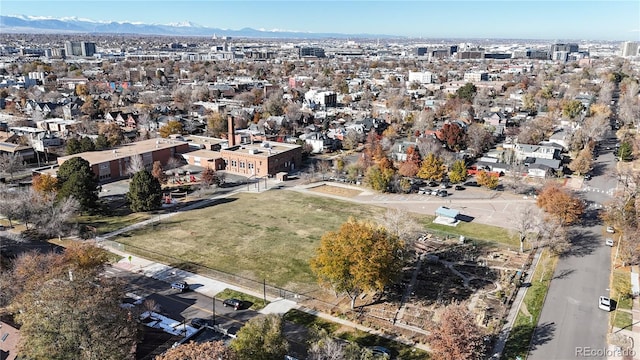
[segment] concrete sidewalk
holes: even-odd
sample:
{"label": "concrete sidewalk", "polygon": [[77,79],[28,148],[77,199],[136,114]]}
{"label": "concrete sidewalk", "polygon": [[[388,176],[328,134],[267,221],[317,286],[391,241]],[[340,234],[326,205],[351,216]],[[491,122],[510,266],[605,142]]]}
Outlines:
{"label": "concrete sidewalk", "polygon": [[[505,324],[499,334],[491,354],[502,354],[516,318],[519,312],[528,288],[521,286],[518,290],[516,296],[507,316]],[[534,256],[531,267],[528,272],[524,281],[526,283],[531,283],[532,277],[538,264],[542,250],[543,249],[538,249]]]}
{"label": "concrete sidewalk", "polygon": [[617,360],[640,359],[640,297],[636,296],[632,302],[632,324],[631,328],[624,329],[614,328],[608,339],[609,344],[607,350],[607,360]]}

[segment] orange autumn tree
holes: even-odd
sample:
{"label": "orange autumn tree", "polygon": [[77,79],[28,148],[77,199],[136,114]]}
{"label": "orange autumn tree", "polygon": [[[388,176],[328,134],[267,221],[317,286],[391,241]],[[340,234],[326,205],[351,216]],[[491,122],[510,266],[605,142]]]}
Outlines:
{"label": "orange autumn tree", "polygon": [[193,342],[185,343],[170,349],[161,355],[156,356],[155,360],[207,360],[212,359],[233,360],[237,358],[232,349],[228,348],[222,341],[210,341],[201,343]]}
{"label": "orange autumn tree", "polygon": [[429,345],[431,349],[431,358],[438,360],[479,359],[484,359],[483,342],[484,333],[474,320],[474,316],[463,303],[454,303],[449,305],[444,309],[436,326],[428,337]]}
{"label": "orange autumn tree", "polygon": [[57,178],[47,174],[41,174],[33,178],[33,188],[40,193],[45,194],[53,194],[57,191],[58,183]]}
{"label": "orange autumn tree", "polygon": [[580,218],[584,212],[584,204],[580,199],[565,189],[554,183],[550,183],[545,186],[538,195],[537,202],[538,207],[542,209],[552,218],[560,222],[562,226],[569,225],[576,223]]}
{"label": "orange autumn tree", "polygon": [[320,247],[316,250],[316,256],[310,260],[311,269],[318,278],[321,284],[330,287],[338,294],[345,294],[351,298],[351,308],[354,308],[356,298],[362,293],[368,291],[380,291],[399,274],[403,264],[401,257],[401,251],[404,245],[400,239],[383,228],[368,222],[362,222],[351,218],[336,231],[331,231],[322,236]]}
{"label": "orange autumn tree", "polygon": [[398,173],[403,176],[410,177],[415,177],[420,169],[421,161],[420,155],[418,151],[415,146],[410,146],[406,151],[406,160],[401,163],[398,169]]}

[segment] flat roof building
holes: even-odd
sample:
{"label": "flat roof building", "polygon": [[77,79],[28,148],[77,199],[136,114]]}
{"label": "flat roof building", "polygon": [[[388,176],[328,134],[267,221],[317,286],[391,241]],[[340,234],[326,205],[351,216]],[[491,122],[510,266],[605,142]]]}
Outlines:
{"label": "flat roof building", "polygon": [[93,171],[98,177],[99,181],[106,181],[118,179],[128,175],[127,171],[132,156],[141,156],[145,166],[151,167],[154,161],[160,161],[164,166],[170,158],[180,153],[189,152],[189,146],[187,142],[173,139],[156,138],[125,144],[113,149],[100,151],[85,152],[58,158],[58,164],[61,165],[66,161],[75,157],[80,157],[88,161]]}

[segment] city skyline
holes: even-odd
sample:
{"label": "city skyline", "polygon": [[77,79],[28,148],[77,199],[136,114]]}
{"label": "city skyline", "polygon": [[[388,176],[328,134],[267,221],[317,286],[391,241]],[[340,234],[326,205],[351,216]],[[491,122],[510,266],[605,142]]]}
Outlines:
{"label": "city skyline", "polygon": [[440,1],[321,1],[317,0],[283,1],[214,1],[194,0],[177,2],[164,0],[102,1],[51,0],[47,1],[8,0],[4,2],[0,14],[7,16],[18,15],[55,18],[66,18],[73,17],[103,22],[126,22],[152,24],[191,23],[206,27],[235,30],[246,28],[317,33],[328,33],[386,35],[405,36],[415,38],[481,38],[636,41],[640,40],[640,2],[634,1]]}

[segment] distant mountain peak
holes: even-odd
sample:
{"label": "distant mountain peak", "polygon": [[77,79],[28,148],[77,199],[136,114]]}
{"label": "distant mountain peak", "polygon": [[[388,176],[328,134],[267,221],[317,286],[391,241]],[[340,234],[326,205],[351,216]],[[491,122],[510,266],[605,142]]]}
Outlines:
{"label": "distant mountain peak", "polygon": [[75,17],[56,18],[41,16],[15,15],[8,16],[0,15],[0,27],[4,33],[93,33],[111,33],[149,35],[180,36],[222,36],[254,38],[296,38],[300,39],[307,38],[349,38],[358,37],[381,38],[401,38],[397,36],[374,34],[315,33],[278,29],[262,29],[258,30],[247,27],[237,30],[207,27],[188,21],[184,21],[168,24],[149,24],[127,21],[99,21]]}

